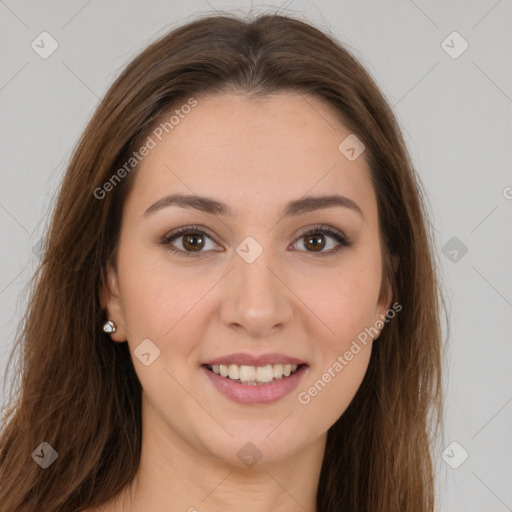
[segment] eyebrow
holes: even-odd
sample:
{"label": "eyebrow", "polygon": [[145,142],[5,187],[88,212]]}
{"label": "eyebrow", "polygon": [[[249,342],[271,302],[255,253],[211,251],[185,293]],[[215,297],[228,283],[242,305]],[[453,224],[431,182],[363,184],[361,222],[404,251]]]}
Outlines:
{"label": "eyebrow", "polygon": [[[149,207],[144,213],[145,216],[155,213],[167,207],[174,206],[195,209],[205,213],[233,217],[234,213],[229,206],[212,198],[195,195],[173,194],[162,198]],[[288,202],[285,206],[282,213],[282,217],[292,216],[296,216],[320,209],[335,207],[343,207],[351,209],[356,212],[364,219],[364,215],[361,209],[356,202],[351,199],[341,195],[325,195],[323,196],[311,196]]]}

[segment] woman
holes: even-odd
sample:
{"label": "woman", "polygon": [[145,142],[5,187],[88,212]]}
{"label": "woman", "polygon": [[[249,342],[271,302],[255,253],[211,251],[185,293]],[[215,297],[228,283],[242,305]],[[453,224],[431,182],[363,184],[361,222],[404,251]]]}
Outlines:
{"label": "woman", "polygon": [[77,146],[62,185],[23,330],[19,396],[13,396],[5,417],[0,446],[0,501],[4,511],[233,511],[434,511],[432,447],[442,422],[440,292],[421,188],[392,111],[368,73],[339,43],[303,21],[276,15],[262,15],[250,23],[231,16],[204,17],[170,32],[136,57],[107,92]]}

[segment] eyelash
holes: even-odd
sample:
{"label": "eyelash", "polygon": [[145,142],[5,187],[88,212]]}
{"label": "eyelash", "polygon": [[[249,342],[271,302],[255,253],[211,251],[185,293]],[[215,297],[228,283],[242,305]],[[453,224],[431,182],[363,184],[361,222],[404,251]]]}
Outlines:
{"label": "eyelash", "polygon": [[[204,251],[193,252],[180,250],[173,246],[171,242],[180,237],[186,235],[204,235],[213,240],[205,231],[200,229],[200,226],[192,225],[179,228],[163,237],[159,243],[171,252],[187,257],[199,257]],[[298,239],[311,235],[316,234],[328,235],[335,239],[339,245],[329,251],[325,252],[316,253],[312,251],[304,251],[312,254],[317,257],[333,256],[353,244],[350,240],[339,232],[328,226],[321,225],[317,225],[300,235]]]}

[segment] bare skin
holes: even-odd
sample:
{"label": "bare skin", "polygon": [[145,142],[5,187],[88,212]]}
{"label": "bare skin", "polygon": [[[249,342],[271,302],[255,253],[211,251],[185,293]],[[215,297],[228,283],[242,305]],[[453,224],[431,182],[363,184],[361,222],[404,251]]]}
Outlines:
{"label": "bare skin", "polygon": [[[198,104],[142,161],[123,211],[117,272],[109,267],[109,284],[102,292],[102,303],[119,328],[111,337],[116,342],[127,342],[143,389],[143,446],[139,471],[131,487],[100,509],[106,512],[129,511],[267,512],[316,511],[316,497],[327,432],[348,407],[365,376],[374,339],[370,338],[340,371],[333,372],[333,364],[350,349],[360,333],[376,324],[390,307],[390,295],[378,301],[382,275],[377,203],[364,153],[352,162],[337,147],[350,134],[329,107],[317,98],[287,92],[260,99],[227,94],[196,97]],[[301,359],[308,365],[297,388],[274,403],[255,405],[239,404],[220,393],[207,376],[203,362],[236,352],[255,354],[281,353]],[[163,197],[177,193],[206,196],[227,204],[234,214],[230,217],[172,205],[145,215],[146,210]],[[335,205],[284,218],[282,210],[290,200],[337,194],[353,200],[361,210]],[[145,338],[159,348],[161,354],[147,367],[133,353]],[[250,264],[235,251],[247,237],[253,237],[263,252]],[[304,235],[319,224],[344,234],[352,243],[333,254],[339,242],[329,234]],[[181,226],[199,225],[205,234],[199,239],[182,233],[165,247],[161,239]],[[261,458],[249,468],[237,453],[250,441]],[[329,381],[317,394],[307,392],[320,378]],[[182,253],[169,252],[170,245]],[[330,369],[331,378],[322,377]]]}

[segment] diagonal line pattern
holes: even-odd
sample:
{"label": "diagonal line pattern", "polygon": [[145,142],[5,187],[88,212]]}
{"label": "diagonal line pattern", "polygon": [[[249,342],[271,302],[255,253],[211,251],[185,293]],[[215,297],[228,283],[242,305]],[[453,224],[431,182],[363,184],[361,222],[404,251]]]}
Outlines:
{"label": "diagonal line pattern", "polygon": [[472,27],[473,30],[479,23],[485,19],[490,12],[493,11],[498,4],[503,0],[499,0],[480,18]]}
{"label": "diagonal line pattern", "polygon": [[439,26],[423,11],[413,0],[409,0],[409,2],[415,6],[437,29],[439,29]]}
{"label": "diagonal line pattern", "polygon": [[295,501],[300,508],[306,512],[308,512],[306,510],[295,498],[270,472],[266,471],[266,472],[290,497],[291,498]]}
{"label": "diagonal line pattern", "polygon": [[61,28],[61,30],[65,28],[75,17],[83,11],[87,5],[89,5],[92,0],[88,0],[84,6],[77,11],[76,14],[71,17]]}
{"label": "diagonal line pattern", "polygon": [[26,268],[26,267],[20,271],[9,283],[0,290],[0,295],[15,281]]}
{"label": "diagonal line pattern", "polygon": [[511,103],[512,101],[512,100],[497,84],[494,80],[493,80],[472,60],[473,65],[493,84]]}
{"label": "diagonal line pattern", "polygon": [[0,203],[0,208],[1,208],[18,224],[28,235],[29,231],[10,213],[2,204],[1,205]]}
{"label": "diagonal line pattern", "polygon": [[440,234],[436,227],[435,226],[431,221],[430,218],[427,218],[427,221],[428,223],[434,231],[438,234]]}
{"label": "diagonal line pattern", "polygon": [[85,81],[81,79],[79,75],[78,75],[63,61],[61,61],[64,66],[84,85],[97,99],[101,101],[101,98],[97,95],[95,91],[90,88],[85,82]]}
{"label": "diagonal line pattern", "polygon": [[330,128],[334,131],[337,129],[319,112],[311,103],[305,96],[304,94],[301,94],[301,99],[308,104],[308,105]]}
{"label": "diagonal line pattern", "polygon": [[471,471],[476,478],[496,497],[503,505],[505,505],[508,510],[512,512],[512,508],[499,497],[474,471]]}
{"label": "diagonal line pattern", "polygon": [[500,206],[498,205],[485,216],[470,232],[471,233],[473,233],[488,217]]}
{"label": "diagonal line pattern", "polygon": [[473,270],[494,290],[508,305],[512,307],[512,303],[505,297],[490,283],[488,279],[487,279],[472,265]]}
{"label": "diagonal line pattern", "polygon": [[425,79],[427,75],[429,75],[432,71],[439,63],[439,61],[438,61],[408,90],[391,108],[394,109],[409,93],[413,90]]}
{"label": "diagonal line pattern", "polygon": [[19,74],[29,63],[28,61],[27,61],[4,85],[0,88],[0,92]]}
{"label": "diagonal line pattern", "polygon": [[208,4],[209,7],[214,11],[219,14],[224,14],[222,13],[215,8],[208,0],[204,0],[205,3]]}
{"label": "diagonal line pattern", "polygon": [[479,429],[477,433],[472,437],[472,440],[476,438],[476,436],[490,424],[501,412],[511,401],[512,403],[512,398],[510,399],[509,399],[487,423]]}
{"label": "diagonal line pattern", "polygon": [[267,435],[265,438],[268,438],[283,422],[293,413],[293,409],[289,414],[284,417]]}
{"label": "diagonal line pattern", "polygon": [[1,2],[18,20],[28,29],[30,28],[13,10],[13,9],[8,6],[4,1],[5,0],[0,0],[0,4]]}
{"label": "diagonal line pattern", "polygon": [[226,479],[229,475],[233,473],[233,471],[231,471],[226,474],[226,475],[203,499],[202,502],[203,502],[219,487]]}

